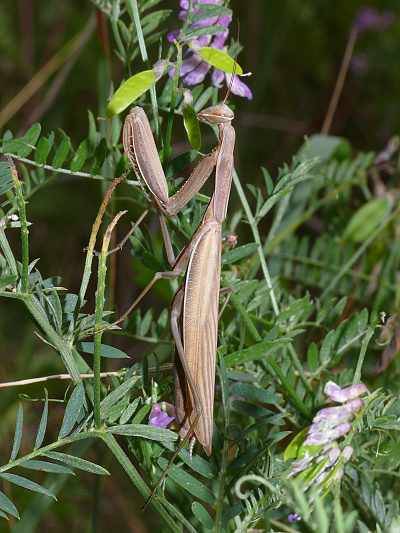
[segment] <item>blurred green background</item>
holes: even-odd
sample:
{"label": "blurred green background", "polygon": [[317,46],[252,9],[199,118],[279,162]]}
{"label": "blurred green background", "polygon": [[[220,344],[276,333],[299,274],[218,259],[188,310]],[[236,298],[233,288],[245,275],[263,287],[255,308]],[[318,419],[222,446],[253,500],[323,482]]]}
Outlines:
{"label": "blurred green background", "polygon": [[[235,97],[237,138],[236,157],[240,175],[244,181],[253,183],[259,179],[261,165],[266,166],[273,174],[283,162],[289,161],[307,134],[318,132],[321,128],[337,76],[348,37],[358,11],[367,5],[394,14],[394,22],[384,30],[363,32],[357,41],[352,62],[330,133],[347,137],[355,149],[379,151],[400,129],[399,99],[400,89],[400,71],[398,64],[400,45],[400,12],[398,0],[389,0],[364,3],[359,0],[247,0],[231,0],[235,16],[231,33],[238,34],[244,47],[239,63],[254,75],[247,80],[254,93],[252,102]],[[84,27],[95,9],[89,0],[2,0],[0,4],[0,112],[13,97],[24,88],[38,70]],[[102,193],[101,184],[62,177],[32,199],[29,206],[29,218],[34,224],[32,231],[32,257],[40,257],[41,271],[47,275],[63,275],[63,285],[74,291],[78,288],[82,270],[83,252]],[[109,59],[100,39],[104,21],[98,18],[96,28],[62,76],[57,87],[52,76],[4,126],[17,134],[26,130],[33,121],[43,122],[45,131],[62,128],[70,135],[76,147],[87,130],[87,108],[99,116],[99,101],[105,97],[101,88],[107,64],[111,64],[112,78],[117,86],[123,74],[121,64],[112,53]],[[61,366],[48,347],[32,334],[36,328],[25,316],[17,303],[0,301],[0,382],[61,371]],[[97,480],[88,477],[82,485],[71,480],[63,493],[62,505],[55,506],[42,525],[43,531],[90,531],[90,511]],[[134,498],[126,498],[125,489],[128,485],[122,477],[104,482],[100,532],[110,526],[121,531],[151,531],[139,514],[131,524]],[[19,390],[0,391],[0,413],[1,455],[7,456]],[[123,307],[134,289],[134,278],[128,257],[118,267],[116,302]],[[50,393],[60,396],[64,387],[50,384]],[[167,0],[164,6],[176,9],[178,0]],[[29,392],[33,396],[41,394],[41,386]],[[176,21],[171,17],[168,28],[176,28]],[[8,531],[10,527],[1,522],[0,531]],[[72,512],[77,503],[83,514]]]}

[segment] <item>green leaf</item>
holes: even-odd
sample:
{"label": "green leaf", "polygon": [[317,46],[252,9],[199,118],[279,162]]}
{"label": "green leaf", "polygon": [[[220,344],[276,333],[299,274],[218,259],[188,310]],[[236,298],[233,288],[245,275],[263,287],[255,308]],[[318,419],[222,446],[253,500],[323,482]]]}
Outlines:
{"label": "green leaf", "polygon": [[344,232],[343,238],[355,242],[361,242],[368,238],[379,225],[390,211],[390,201],[386,198],[379,198],[370,201],[363,205],[351,218]]}
{"label": "green leaf", "polygon": [[15,485],[20,486],[28,490],[46,495],[56,500],[56,497],[48,490],[37,483],[26,478],[18,475],[7,473],[0,473],[0,477],[6,480]]}
{"label": "green leaf", "polygon": [[230,394],[233,396],[238,396],[242,397],[248,401],[253,402],[260,403],[273,404],[278,403],[278,398],[276,393],[254,385],[245,383],[234,383],[230,388]]}
{"label": "green leaf", "polygon": [[23,407],[21,403],[19,403],[17,412],[16,421],[15,431],[13,445],[10,460],[10,462],[14,461],[16,458],[20,449],[22,437],[23,421]]}
{"label": "green leaf", "polygon": [[229,73],[234,73],[238,75],[242,75],[243,71],[240,65],[230,56],[225,52],[221,50],[215,48],[209,47],[203,47],[196,51],[202,59],[212,66],[224,72]]}
{"label": "green leaf", "polygon": [[17,509],[13,502],[9,499],[7,495],[0,491],[0,509],[13,516],[18,519],[19,519],[19,514]]}
{"label": "green leaf", "polygon": [[191,30],[183,36],[183,40],[187,41],[191,40],[196,37],[199,37],[205,35],[209,36],[218,34],[219,33],[223,32],[227,29],[224,26],[220,25],[214,25],[210,26],[202,27],[195,29]]}
{"label": "green leaf", "polygon": [[212,530],[214,522],[213,521],[207,510],[203,507],[203,505],[196,501],[191,504],[192,511],[195,516],[199,521],[202,525],[205,530]]}
{"label": "green leaf", "polygon": [[19,465],[23,468],[57,474],[73,474],[72,470],[64,466],[57,464],[39,460],[28,460]]}
{"label": "green leaf", "polygon": [[271,354],[291,342],[290,338],[283,337],[274,341],[265,340],[255,344],[248,348],[242,349],[225,356],[224,361],[227,367],[233,366],[265,357],[266,359]]}
{"label": "green leaf", "polygon": [[111,433],[120,435],[136,437],[140,437],[152,440],[159,441],[176,441],[178,437],[177,433],[174,432],[167,429],[153,427],[146,424],[126,424],[124,425],[120,425],[109,427],[108,429]]}
{"label": "green leaf", "polygon": [[95,117],[94,119],[93,113],[89,110],[88,112],[89,130],[88,138],[90,146],[94,149],[98,144],[100,139],[100,135],[97,131]]}
{"label": "green leaf", "polygon": [[14,285],[17,279],[18,279],[17,276],[13,275],[8,275],[6,276],[2,276],[0,279],[0,289],[2,289],[7,286],[10,285]]}
{"label": "green leaf", "polygon": [[[112,346],[101,344],[101,356],[107,358],[130,358],[127,354],[121,350]],[[80,345],[81,350],[85,353],[94,354],[94,342],[81,342]]]}
{"label": "green leaf", "polygon": [[49,137],[50,138],[42,137],[41,137],[37,145],[36,151],[35,154],[35,160],[38,164],[42,164],[46,163],[46,161],[52,147],[52,142],[54,137],[53,133],[53,138]]}
{"label": "green leaf", "polygon": [[301,447],[307,435],[309,427],[307,427],[298,433],[292,440],[287,447],[284,452],[284,461],[292,460],[297,458]]}
{"label": "green leaf", "polygon": [[120,86],[114,94],[107,106],[107,112],[110,116],[121,113],[124,110],[155,84],[156,80],[155,73],[151,70],[146,70],[131,77],[120,85]]}
{"label": "green leaf", "polygon": [[68,435],[72,430],[76,423],[80,421],[82,417],[84,409],[85,398],[85,394],[84,387],[82,383],[78,383],[74,389],[68,401],[64,415],[62,425],[59,434],[58,438],[60,439]]}
{"label": "green leaf", "polygon": [[98,475],[109,475],[109,472],[104,468],[90,461],[63,453],[59,452],[47,452],[42,455],[65,464],[74,468]]}
{"label": "green leaf", "polygon": [[52,166],[56,168],[61,168],[66,160],[71,149],[71,142],[68,136],[63,132],[62,133],[63,137],[62,140],[57,148],[54,158],[52,162]]}
{"label": "green leaf", "polygon": [[[185,489],[189,493],[207,503],[213,505],[216,499],[209,489],[198,480],[182,468],[173,465],[169,471],[168,478],[172,479],[177,484]],[[159,466],[164,470],[168,467],[169,464],[167,460],[163,458],[159,458],[158,461]]]}
{"label": "green leaf", "polygon": [[38,123],[32,125],[23,137],[17,139],[13,139],[3,142],[3,153],[9,153],[14,154],[20,157],[27,157],[31,152],[33,150],[40,135],[41,129],[41,125]]}
{"label": "green leaf", "polygon": [[136,411],[141,399],[140,397],[136,397],[133,402],[128,405],[121,415],[120,420],[120,424],[123,425],[127,423],[131,418]]}
{"label": "green leaf", "polygon": [[257,250],[259,245],[256,243],[250,243],[245,245],[237,247],[224,253],[222,257],[222,264],[227,265],[235,263],[241,260],[254,254]]}
{"label": "green leaf", "polygon": [[89,141],[85,140],[80,143],[80,144],[71,162],[71,163],[70,167],[72,172],[77,172],[81,170],[88,156],[88,142]]}
{"label": "green leaf", "polygon": [[200,127],[196,112],[191,105],[186,105],[183,109],[183,117],[184,125],[188,138],[189,142],[193,149],[199,151],[201,148],[201,144],[202,144]]}
{"label": "green leaf", "polygon": [[44,440],[46,430],[47,426],[48,416],[48,395],[47,390],[45,390],[46,398],[42,413],[41,419],[39,424],[35,442],[34,449],[36,449],[40,448]]}
{"label": "green leaf", "polygon": [[316,343],[312,342],[309,346],[307,352],[307,364],[311,372],[315,372],[318,369],[319,357],[318,347],[317,347]]}
{"label": "green leaf", "polygon": [[314,134],[303,145],[298,154],[301,160],[311,159],[317,157],[322,161],[326,161],[334,156],[349,157],[351,149],[350,144],[344,138],[320,134]]}
{"label": "green leaf", "polygon": [[101,407],[101,414],[103,418],[107,418],[109,411],[113,405],[119,401],[123,396],[129,392],[132,387],[136,384],[139,379],[139,376],[133,376],[124,382],[120,385],[107,396],[103,399],[100,405]]}
{"label": "green leaf", "polygon": [[0,161],[0,195],[1,195],[7,192],[12,189],[13,185],[13,179],[10,166],[8,162],[6,161]]}
{"label": "green leaf", "polygon": [[204,19],[205,18],[213,17],[232,16],[232,10],[221,5],[209,5],[203,4],[196,7],[196,13],[192,14],[190,19],[191,23],[193,23]]}
{"label": "green leaf", "polygon": [[215,469],[211,463],[198,455],[191,455],[188,450],[182,449],[179,453],[179,458],[192,470],[204,477],[209,479],[213,479],[216,477],[216,473]]}

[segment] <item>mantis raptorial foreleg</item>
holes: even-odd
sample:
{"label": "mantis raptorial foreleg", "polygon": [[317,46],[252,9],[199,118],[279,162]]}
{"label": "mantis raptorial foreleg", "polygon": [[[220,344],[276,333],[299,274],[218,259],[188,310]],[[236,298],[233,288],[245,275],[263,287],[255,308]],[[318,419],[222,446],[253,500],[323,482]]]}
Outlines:
{"label": "mantis raptorial foreleg", "polygon": [[210,124],[217,124],[219,128],[219,145],[199,162],[188,179],[174,196],[169,197],[166,180],[147,118],[142,108],[134,108],[127,117],[124,128],[124,144],[125,150],[138,176],[146,185],[159,211],[170,217],[180,211],[200,189],[216,167],[215,190],[201,223],[191,240],[175,261],[173,252],[164,218],[160,219],[168,259],[173,267],[170,273],[157,273],[153,280],[142,292],[128,311],[132,310],[160,277],[175,277],[186,271],[185,281],[175,298],[172,311],[171,326],[183,372],[177,384],[177,416],[182,425],[181,432],[184,436],[192,431],[207,453],[211,454],[213,428],[213,410],[220,279],[222,223],[225,219],[231,186],[235,132],[230,123],[233,118],[233,112],[223,103],[202,111],[199,115],[200,119]]}

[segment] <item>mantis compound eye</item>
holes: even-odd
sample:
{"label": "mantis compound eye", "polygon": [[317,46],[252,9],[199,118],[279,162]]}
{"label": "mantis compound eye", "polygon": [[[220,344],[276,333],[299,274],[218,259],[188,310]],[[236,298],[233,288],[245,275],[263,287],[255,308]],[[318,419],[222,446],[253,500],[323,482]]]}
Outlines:
{"label": "mantis compound eye", "polygon": [[230,122],[234,119],[234,115],[233,111],[224,103],[222,103],[215,106],[212,106],[204,109],[198,113],[198,117],[200,121],[210,124],[220,124]]}

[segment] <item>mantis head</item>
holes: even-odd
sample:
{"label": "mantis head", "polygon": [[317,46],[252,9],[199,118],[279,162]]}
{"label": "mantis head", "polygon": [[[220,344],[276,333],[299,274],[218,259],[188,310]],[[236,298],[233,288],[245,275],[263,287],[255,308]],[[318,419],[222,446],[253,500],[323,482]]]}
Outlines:
{"label": "mantis head", "polygon": [[234,117],[233,111],[223,102],[215,106],[212,106],[204,109],[198,113],[198,119],[201,121],[211,125],[227,123],[232,121]]}

